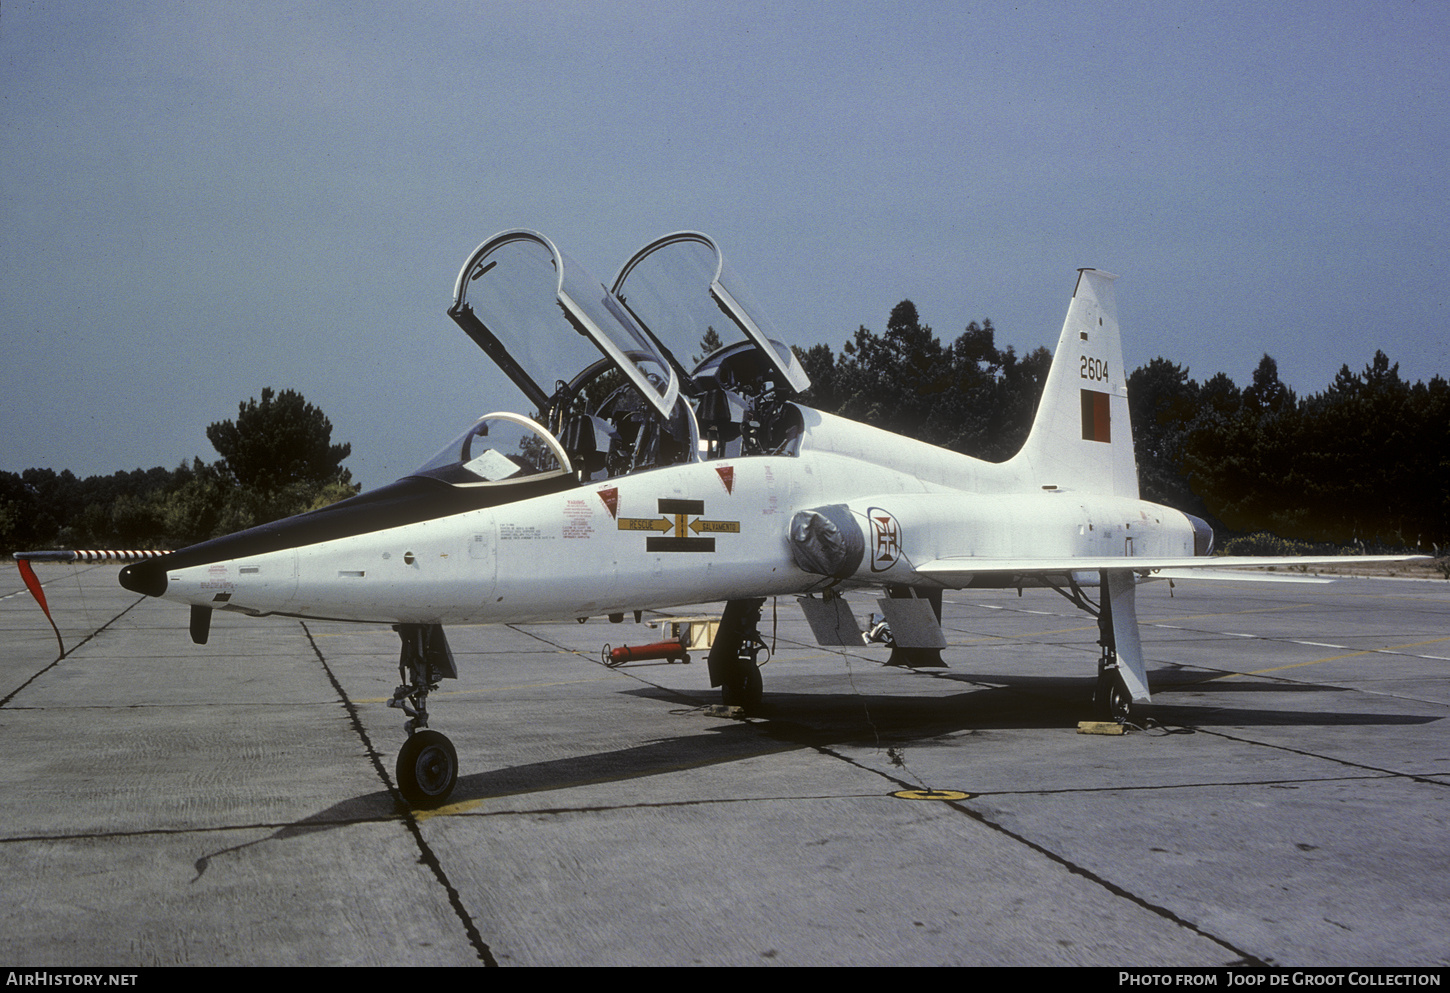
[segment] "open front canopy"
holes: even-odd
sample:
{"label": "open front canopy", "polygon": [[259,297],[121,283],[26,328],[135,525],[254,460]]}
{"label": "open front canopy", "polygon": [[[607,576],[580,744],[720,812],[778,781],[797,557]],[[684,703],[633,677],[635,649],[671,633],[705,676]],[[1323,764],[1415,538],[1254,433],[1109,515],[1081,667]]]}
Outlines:
{"label": "open front canopy", "polygon": [[665,356],[600,282],[536,231],[514,230],[500,233],[478,247],[462,267],[449,314],[543,412],[549,409],[559,384],[569,382],[604,355],[662,417],[669,418],[679,394],[679,377]]}
{"label": "open front canopy", "polygon": [[679,367],[712,327],[724,346],[743,336],[757,347],[772,373],[776,392],[785,396],[807,390],[811,382],[789,347],[780,342],[740,279],[731,270],[713,239],[699,232],[683,231],[665,236],[646,246],[625,264],[613,283],[613,294],[628,309],[632,317],[663,345]]}

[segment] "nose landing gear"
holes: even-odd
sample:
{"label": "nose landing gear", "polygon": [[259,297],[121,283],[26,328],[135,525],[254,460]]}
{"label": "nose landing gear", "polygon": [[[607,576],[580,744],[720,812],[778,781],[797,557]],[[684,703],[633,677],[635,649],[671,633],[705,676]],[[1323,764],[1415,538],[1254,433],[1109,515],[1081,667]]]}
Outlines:
{"label": "nose landing gear", "polygon": [[399,753],[395,770],[397,786],[407,802],[418,807],[434,807],[446,802],[456,785],[458,767],[456,751],[450,740],[439,732],[428,729],[427,698],[443,678],[457,678],[456,666],[441,625],[403,624],[394,626],[402,642],[399,665],[400,683],[387,706],[402,709],[409,718],[404,727],[409,736]]}

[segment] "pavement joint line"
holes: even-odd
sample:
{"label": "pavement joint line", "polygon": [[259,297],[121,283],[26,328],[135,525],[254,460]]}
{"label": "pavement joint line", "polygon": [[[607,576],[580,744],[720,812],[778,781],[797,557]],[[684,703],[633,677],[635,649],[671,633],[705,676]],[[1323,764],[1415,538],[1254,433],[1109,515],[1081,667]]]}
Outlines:
{"label": "pavement joint line", "polygon": [[350,720],[363,745],[375,771],[385,787],[405,812],[401,821],[412,836],[420,854],[420,862],[427,866],[443,889],[450,904],[479,960],[489,967],[498,965],[462,900],[461,895],[450,879],[436,854],[423,836],[418,817],[403,801],[397,787],[388,776],[382,759],[362,722],[356,705],[350,699],[314,639],[305,621],[298,621],[317,659],[346,709]]}
{"label": "pavement joint line", "polygon": [[292,830],[305,831],[340,828],[362,825],[400,822],[405,819],[403,814],[395,813],[386,815],[360,816],[322,820],[305,819],[298,821],[266,822],[127,830],[101,830],[54,834],[37,834],[0,837],[0,845],[40,842],[138,838],[153,836],[179,836],[213,834],[243,831],[279,831]]}
{"label": "pavement joint line", "polygon": [[[1249,952],[1181,917],[1168,908],[1151,902],[1093,871],[1010,829],[971,806],[972,800],[945,800],[942,804],[965,815],[969,818],[1035,852],[1067,870],[1098,885],[1110,893],[1222,947],[1240,958],[1226,965],[1268,966],[1267,962],[1261,960]],[[914,785],[884,771],[862,765],[849,757],[825,747],[819,747],[821,752],[897,783],[901,789],[915,789]],[[973,799],[986,795],[974,792]]]}
{"label": "pavement joint line", "polygon": [[[1303,681],[1280,675],[1275,675],[1265,672],[1262,678],[1297,686],[1318,686],[1339,691],[1351,691],[1365,695],[1403,701],[1430,706],[1446,706],[1442,702],[1405,694],[1389,692],[1362,685],[1350,687],[1327,681]],[[1252,673],[1224,670],[1213,670],[1201,665],[1187,666],[1174,663],[1176,669],[1184,670],[1197,669],[1210,674],[1197,678],[1184,680],[1154,692],[1165,693],[1202,686],[1207,683],[1232,676],[1257,675]],[[1437,658],[1430,656],[1406,656],[1404,658]]]}
{"label": "pavement joint line", "polygon": [[973,789],[973,796],[984,798],[997,796],[1012,797],[1052,796],[1103,793],[1164,791],[1186,789],[1205,789],[1268,786],[1330,785],[1347,782],[1380,781],[1396,779],[1413,778],[1411,774],[1384,772],[1370,774],[1266,780],[1224,781],[1207,781],[1173,784],[1127,785],[1096,787],[1077,787],[1054,789],[1016,790],[989,790]]}
{"label": "pavement joint line", "polygon": [[289,709],[312,709],[335,706],[337,701],[319,700],[311,702],[230,702],[192,701],[147,703],[19,705],[3,708],[13,712],[48,712],[105,711],[188,709],[203,709],[218,708],[242,711],[252,709],[284,710]]}
{"label": "pavement joint line", "polygon": [[[672,809],[721,805],[851,800],[876,800],[891,799],[890,794],[877,793],[803,794],[751,797],[722,797],[653,801],[638,801],[614,804],[593,803],[576,806],[513,808],[502,810],[478,810],[479,806],[491,800],[528,795],[530,791],[521,791],[480,798],[458,804],[451,804],[427,812],[429,817],[446,816],[489,817],[531,817],[541,815],[558,815],[617,812],[621,811],[659,809]],[[455,810],[450,808],[466,806],[466,809]]]}
{"label": "pavement joint line", "polygon": [[39,669],[7,695],[0,699],[0,708],[5,708],[7,704],[38,678],[71,656],[78,650],[100,634],[107,628],[148,598],[143,595],[116,614],[51,662]]}
{"label": "pavement joint line", "polygon": [[[524,689],[545,688],[603,681],[609,680],[609,676],[595,677],[537,683],[530,683],[456,690],[430,692],[430,698],[440,697],[473,696]],[[379,697],[377,698],[361,698],[354,701],[358,705],[373,705],[390,702],[391,697]]]}
{"label": "pavement joint line", "polygon": [[1198,726],[1184,725],[1199,733],[1207,734],[1250,745],[1268,748],[1336,764],[1349,768],[1362,769],[1383,774],[1389,777],[1404,779],[1428,785],[1443,786],[1450,786],[1450,783],[1441,782],[1433,777],[1440,774],[1415,774],[1386,769],[1276,743],[1256,740]]}

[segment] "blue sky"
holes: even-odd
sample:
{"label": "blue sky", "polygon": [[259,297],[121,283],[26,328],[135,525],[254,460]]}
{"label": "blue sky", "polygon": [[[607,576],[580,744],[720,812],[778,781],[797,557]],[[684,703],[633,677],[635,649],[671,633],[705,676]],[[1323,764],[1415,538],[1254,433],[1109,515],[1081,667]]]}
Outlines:
{"label": "blue sky", "polygon": [[906,297],[944,339],[987,316],[1019,352],[1055,342],[1078,266],[1115,271],[1129,369],[1161,354],[1202,380],[1221,370],[1243,385],[1265,351],[1299,393],[1319,392],[1345,362],[1358,371],[1382,348],[1411,381],[1450,373],[1445,299],[1450,251],[1450,4],[1399,1],[1318,3],[612,2],[86,3],[9,1],[0,6],[0,387],[0,469],[69,468],[81,475],[215,458],[204,429],[268,386],[297,389],[329,415],[357,479],[375,487],[412,469],[476,415],[525,403],[445,314],[458,268],[475,245],[505,227],[537,228],[606,282],[637,247],[672,229],[710,232],[791,343],[841,345],[860,324],[881,331],[893,304]]}

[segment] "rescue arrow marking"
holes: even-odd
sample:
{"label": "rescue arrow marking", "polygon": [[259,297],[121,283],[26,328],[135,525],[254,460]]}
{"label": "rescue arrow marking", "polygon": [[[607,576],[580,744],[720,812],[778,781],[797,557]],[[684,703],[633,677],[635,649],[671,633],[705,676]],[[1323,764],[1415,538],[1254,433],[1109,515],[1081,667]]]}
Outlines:
{"label": "rescue arrow marking", "polygon": [[669,537],[649,537],[645,550],[657,552],[714,552],[714,538],[692,537],[689,532],[697,536],[703,533],[740,533],[740,521],[708,520],[691,515],[704,513],[704,501],[660,498],[657,503],[659,512],[670,516],[659,518],[618,518],[617,524],[618,530],[658,532]]}
{"label": "rescue arrow marking", "polygon": [[689,528],[697,534],[702,532],[721,533],[740,533],[740,525],[738,521],[713,521],[697,519],[689,523]]}
{"label": "rescue arrow marking", "polygon": [[675,523],[668,519],[654,519],[618,518],[618,529],[629,531],[654,531],[667,532],[675,528]]}

